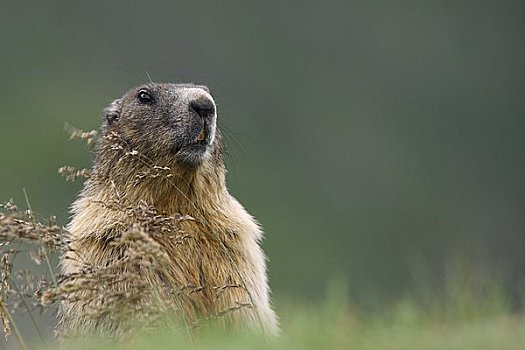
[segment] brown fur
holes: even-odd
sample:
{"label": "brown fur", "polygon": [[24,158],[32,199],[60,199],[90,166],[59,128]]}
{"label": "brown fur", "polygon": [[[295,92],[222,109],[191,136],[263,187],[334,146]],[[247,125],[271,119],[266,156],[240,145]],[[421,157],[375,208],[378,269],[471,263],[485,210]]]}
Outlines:
{"label": "brown fur", "polygon": [[[218,128],[208,156],[194,167],[181,164],[173,154],[153,147],[144,147],[144,131],[134,127],[131,121],[136,115],[131,100],[136,92],[132,90],[106,110],[106,116],[126,112],[118,123],[105,122],[102,136],[97,147],[93,176],[86,181],[84,189],[73,206],[73,218],[68,228],[72,235],[71,252],[66,253],[61,262],[63,273],[70,274],[81,272],[87,266],[106,266],[120,259],[123,247],[106,244],[134,227],[135,221],[121,209],[144,203],[165,217],[172,218],[179,214],[193,219],[178,221],[177,231],[165,233],[155,232],[150,235],[167,257],[167,262],[159,263],[153,268],[141,272],[141,277],[157,288],[169,310],[171,303],[166,301],[174,295],[162,291],[165,285],[179,292],[177,306],[173,313],[181,313],[186,323],[192,324],[203,318],[214,316],[224,325],[258,329],[268,334],[277,334],[277,319],[270,305],[264,254],[259,245],[262,233],[257,223],[228,192],[225,183],[225,169],[223,161],[221,136]],[[107,316],[95,318],[85,314],[83,302],[67,301],[62,304],[59,313],[59,332],[65,334],[79,334],[88,332],[119,333],[121,325]],[[147,130],[157,136],[160,146],[168,142],[165,130]],[[163,166],[163,176],[140,176],[151,171],[153,166]],[[171,85],[149,85],[154,89],[161,87],[168,89]],[[119,202],[119,208],[114,208],[106,203]],[[125,265],[115,273],[122,273],[127,270]],[[169,98],[159,92],[158,99]],[[126,285],[113,288],[127,289]]]}

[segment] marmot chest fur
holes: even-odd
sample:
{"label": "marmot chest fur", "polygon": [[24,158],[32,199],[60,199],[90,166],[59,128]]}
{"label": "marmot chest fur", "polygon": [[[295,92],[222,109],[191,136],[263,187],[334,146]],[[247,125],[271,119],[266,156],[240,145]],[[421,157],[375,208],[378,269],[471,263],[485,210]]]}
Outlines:
{"label": "marmot chest fur", "polygon": [[[150,304],[179,316],[190,326],[204,319],[215,318],[226,325],[259,329],[268,334],[277,333],[276,317],[270,305],[264,253],[259,245],[262,233],[257,223],[227,191],[220,130],[216,126],[217,115],[214,100],[206,87],[192,84],[156,84],[152,83],[131,90],[104,110],[102,130],[95,149],[96,156],[92,172],[72,210],[73,216],[68,228],[71,234],[71,249],[62,257],[61,266],[64,275],[82,280],[84,284],[92,283],[95,294],[79,289],[63,302],[59,311],[58,332],[64,334],[95,332],[117,334],[123,330],[124,321],[113,314],[114,310],[104,304],[124,300],[127,315],[136,320],[146,317],[143,305]],[[86,276],[100,276],[102,283],[89,282]],[[104,280],[104,273],[111,273],[122,278]],[[148,291],[134,296],[137,285]],[[97,314],[97,307],[105,310]]]}

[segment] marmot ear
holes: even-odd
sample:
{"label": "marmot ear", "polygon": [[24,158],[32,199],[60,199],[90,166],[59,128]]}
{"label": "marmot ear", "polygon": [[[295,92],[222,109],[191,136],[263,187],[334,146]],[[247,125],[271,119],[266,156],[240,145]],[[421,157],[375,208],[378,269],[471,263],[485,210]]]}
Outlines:
{"label": "marmot ear", "polygon": [[118,99],[114,101],[108,106],[108,107],[104,109],[103,114],[103,118],[107,125],[111,125],[114,123],[119,119],[121,110],[121,101],[122,100]]}

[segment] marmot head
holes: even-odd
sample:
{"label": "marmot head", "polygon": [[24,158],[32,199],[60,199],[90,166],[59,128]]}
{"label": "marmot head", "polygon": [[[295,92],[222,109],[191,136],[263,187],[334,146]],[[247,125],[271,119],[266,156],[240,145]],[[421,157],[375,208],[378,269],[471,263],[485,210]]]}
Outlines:
{"label": "marmot head", "polygon": [[[129,150],[135,150],[139,153],[156,162],[169,160],[170,165],[174,162],[177,166],[188,169],[195,169],[204,161],[220,151],[220,136],[216,126],[217,113],[215,103],[207,87],[193,84],[171,84],[149,83],[130,90],[122,97],[114,101],[103,113],[103,137],[115,133],[127,145]],[[102,143],[100,151],[105,147]]]}

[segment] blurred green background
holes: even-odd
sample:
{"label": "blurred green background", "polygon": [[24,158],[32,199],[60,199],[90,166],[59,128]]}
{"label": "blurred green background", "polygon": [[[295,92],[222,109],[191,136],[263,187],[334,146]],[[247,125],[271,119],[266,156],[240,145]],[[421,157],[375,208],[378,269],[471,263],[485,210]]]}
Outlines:
{"label": "blurred green background", "polygon": [[0,200],[24,203],[22,188],[26,188],[33,208],[44,216],[55,214],[63,225],[68,222],[68,208],[80,189],[81,183],[67,183],[56,172],[61,165],[88,167],[92,158],[84,143],[68,140],[65,123],[87,130],[99,127],[101,110],[131,87],[149,80],[208,84],[216,98],[221,126],[226,132],[229,189],[262,224],[266,232],[265,249],[269,257],[271,285],[276,294],[315,300],[322,297],[330,279],[348,280],[352,297],[364,306],[384,302],[416,289],[422,277],[429,286],[439,286],[452,259],[466,260],[503,280],[510,293],[520,291],[525,270],[525,137],[525,3],[521,1],[229,1],[208,1],[180,2],[85,1],[3,2],[0,14],[0,148]]}

